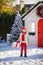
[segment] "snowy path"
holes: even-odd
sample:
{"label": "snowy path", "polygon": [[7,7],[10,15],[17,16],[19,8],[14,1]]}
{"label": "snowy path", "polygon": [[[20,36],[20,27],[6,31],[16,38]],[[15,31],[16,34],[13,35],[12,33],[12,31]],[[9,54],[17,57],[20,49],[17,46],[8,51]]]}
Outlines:
{"label": "snowy path", "polygon": [[13,48],[10,46],[6,44],[0,44],[0,65],[43,65],[43,48],[28,48],[27,51],[27,56],[26,59],[23,55],[23,57],[20,57],[20,48]]}

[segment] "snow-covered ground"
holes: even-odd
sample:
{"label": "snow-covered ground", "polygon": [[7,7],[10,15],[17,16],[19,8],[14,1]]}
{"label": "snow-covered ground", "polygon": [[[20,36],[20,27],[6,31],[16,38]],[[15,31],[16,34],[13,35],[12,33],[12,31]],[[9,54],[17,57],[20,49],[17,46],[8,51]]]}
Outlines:
{"label": "snow-covered ground", "polygon": [[0,44],[0,65],[43,65],[43,48],[28,48],[27,51],[27,57],[22,56],[24,57],[20,57],[20,48],[13,48],[5,43],[1,43],[3,44]]}

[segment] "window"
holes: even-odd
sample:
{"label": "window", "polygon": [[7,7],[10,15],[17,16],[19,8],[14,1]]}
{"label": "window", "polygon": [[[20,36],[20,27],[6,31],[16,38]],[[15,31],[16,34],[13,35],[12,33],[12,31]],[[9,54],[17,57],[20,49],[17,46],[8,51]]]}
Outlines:
{"label": "window", "polygon": [[35,23],[31,23],[29,27],[30,27],[29,35],[35,35]]}
{"label": "window", "polygon": [[30,32],[35,32],[35,23],[31,23],[30,26]]}
{"label": "window", "polygon": [[35,23],[33,23],[32,22],[31,27],[32,32],[35,32]]}

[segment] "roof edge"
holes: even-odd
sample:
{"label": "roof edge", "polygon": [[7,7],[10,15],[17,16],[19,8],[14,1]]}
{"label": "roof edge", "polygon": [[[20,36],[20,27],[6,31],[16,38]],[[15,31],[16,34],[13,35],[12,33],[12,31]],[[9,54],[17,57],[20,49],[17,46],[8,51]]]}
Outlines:
{"label": "roof edge", "polygon": [[38,3],[33,6],[26,12],[21,16],[22,19],[29,13],[35,8],[38,4],[43,3],[43,1],[39,1]]}

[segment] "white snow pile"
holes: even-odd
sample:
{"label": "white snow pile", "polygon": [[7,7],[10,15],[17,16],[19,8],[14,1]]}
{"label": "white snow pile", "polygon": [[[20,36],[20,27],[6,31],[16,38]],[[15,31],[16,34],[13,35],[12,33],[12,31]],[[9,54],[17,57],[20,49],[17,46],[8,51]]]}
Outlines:
{"label": "white snow pile", "polygon": [[28,48],[27,51],[27,57],[24,57],[24,53],[22,58],[21,56],[20,58],[20,48],[13,48],[10,46],[6,44],[0,44],[0,65],[43,65],[43,48]]}

